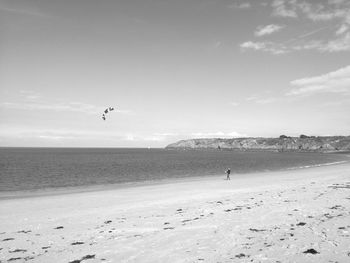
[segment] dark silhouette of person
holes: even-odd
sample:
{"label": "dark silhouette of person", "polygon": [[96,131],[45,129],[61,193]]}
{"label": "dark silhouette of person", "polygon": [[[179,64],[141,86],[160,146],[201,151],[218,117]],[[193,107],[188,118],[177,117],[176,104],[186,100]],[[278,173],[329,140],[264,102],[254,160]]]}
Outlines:
{"label": "dark silhouette of person", "polygon": [[230,180],[230,174],[231,172],[229,167],[226,172],[227,178],[225,179]]}

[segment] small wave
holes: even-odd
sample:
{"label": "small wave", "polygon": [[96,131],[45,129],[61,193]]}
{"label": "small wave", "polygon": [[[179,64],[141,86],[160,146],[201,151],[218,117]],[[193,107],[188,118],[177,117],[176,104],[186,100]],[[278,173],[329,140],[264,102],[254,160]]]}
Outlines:
{"label": "small wave", "polygon": [[339,162],[334,162],[326,163],[318,164],[310,165],[302,166],[287,168],[287,170],[303,169],[307,168],[311,168],[325,166],[335,165],[338,164],[346,163],[349,161],[337,161]]}

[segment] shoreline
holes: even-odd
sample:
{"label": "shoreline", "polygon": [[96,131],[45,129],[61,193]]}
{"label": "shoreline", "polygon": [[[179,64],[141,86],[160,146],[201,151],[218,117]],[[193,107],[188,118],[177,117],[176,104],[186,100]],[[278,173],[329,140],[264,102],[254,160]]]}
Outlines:
{"label": "shoreline", "polygon": [[[100,191],[17,199],[0,200],[0,257],[6,261],[23,262],[29,260],[33,262],[80,262],[81,258],[89,262],[194,262],[199,260],[209,262],[226,262],[234,260],[241,262],[279,261],[284,262],[320,262],[332,260],[345,263],[350,257],[350,224],[349,194],[350,184],[350,162],[340,164],[304,169],[267,172],[262,176],[258,173],[245,177],[232,176],[230,181],[224,180],[224,176],[197,180]],[[308,255],[308,251],[317,251]]]}
{"label": "shoreline", "polygon": [[[216,180],[221,178],[225,178],[225,175],[214,174],[212,175],[181,177],[167,178],[155,180],[141,181],[108,184],[96,185],[75,186],[67,187],[57,187],[42,189],[23,190],[7,191],[0,191],[0,200],[31,198],[61,195],[72,194],[76,194],[90,192],[97,192],[109,190],[115,190],[127,188],[139,187],[157,185],[198,181],[207,180]],[[338,165],[350,162],[350,160],[344,160],[333,162],[302,166],[293,167],[275,170],[271,170],[259,171],[243,173],[232,173],[231,176],[240,177],[246,177],[255,176],[259,174],[263,175],[267,173],[271,173],[294,170],[298,170],[315,168],[319,167],[328,166]]]}

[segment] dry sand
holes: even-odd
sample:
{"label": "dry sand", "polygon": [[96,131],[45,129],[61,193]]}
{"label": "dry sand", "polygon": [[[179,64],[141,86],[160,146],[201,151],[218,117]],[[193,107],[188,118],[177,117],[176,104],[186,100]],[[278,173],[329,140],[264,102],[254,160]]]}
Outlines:
{"label": "dry sand", "polygon": [[4,200],[0,200],[0,262],[62,262],[66,263],[121,262],[350,262],[350,163],[338,165],[295,170],[235,176],[231,176],[231,181],[224,180],[225,176],[208,178],[186,180],[167,183],[100,191]]}

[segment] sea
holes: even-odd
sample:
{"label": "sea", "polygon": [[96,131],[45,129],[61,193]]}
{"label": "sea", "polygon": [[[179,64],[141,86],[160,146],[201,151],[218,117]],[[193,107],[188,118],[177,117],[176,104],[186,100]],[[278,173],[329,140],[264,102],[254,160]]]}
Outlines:
{"label": "sea", "polygon": [[254,172],[293,169],[303,169],[315,166],[334,164],[349,161],[348,155],[313,153],[287,152],[251,152],[220,150],[203,150],[124,148],[0,148],[0,194],[15,192],[36,192],[60,189],[82,189],[97,186],[117,186],[138,184],[183,178],[216,176],[221,175],[225,178],[225,170],[231,168],[231,177],[237,175],[247,175]]}

